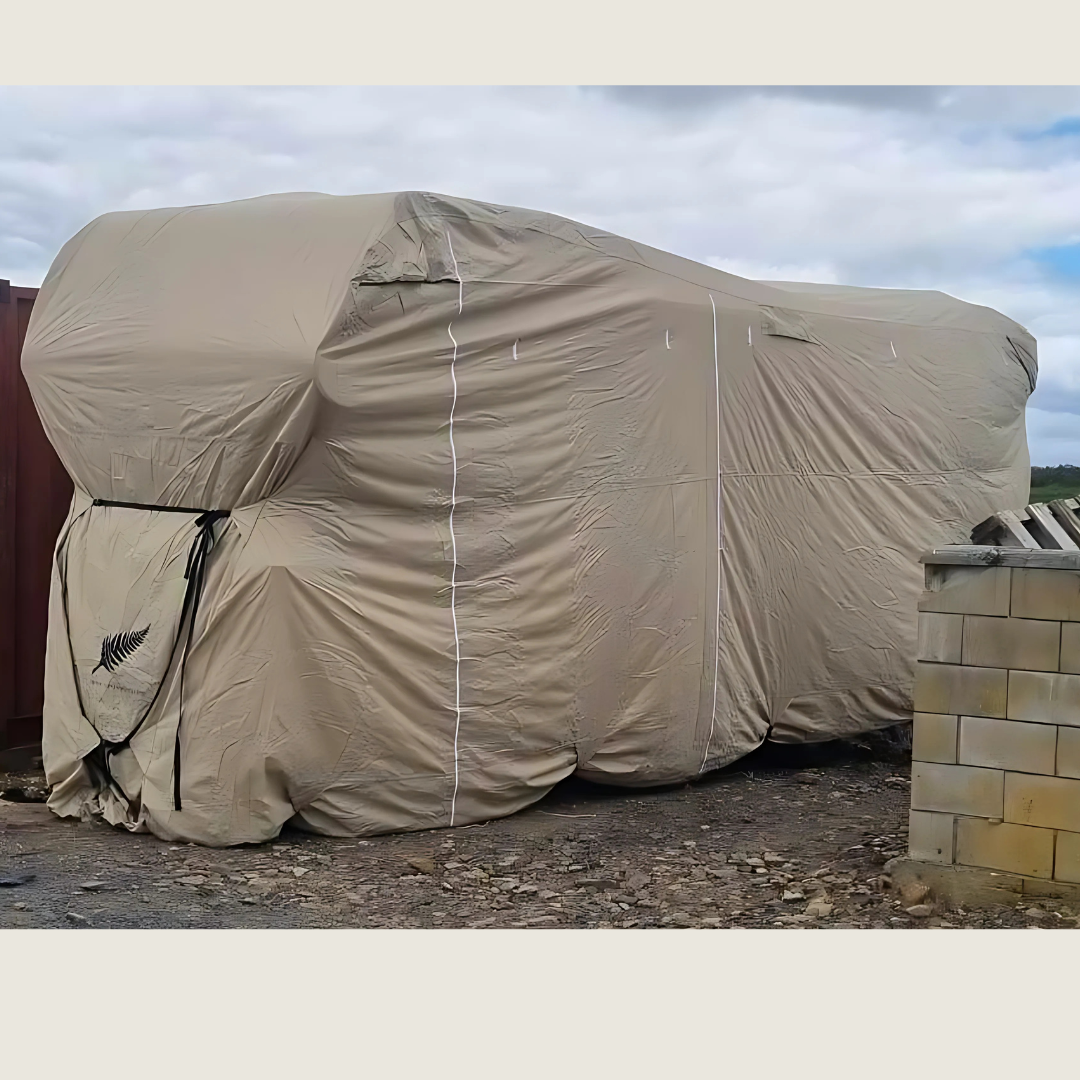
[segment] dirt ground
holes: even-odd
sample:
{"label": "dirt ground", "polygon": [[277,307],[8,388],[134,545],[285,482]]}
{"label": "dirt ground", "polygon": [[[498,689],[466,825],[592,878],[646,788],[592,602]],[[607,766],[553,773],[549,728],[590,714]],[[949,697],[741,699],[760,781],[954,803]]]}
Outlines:
{"label": "dirt ground", "polygon": [[57,819],[43,806],[44,778],[39,774],[0,774],[0,927],[264,927],[575,927],[579,928],[722,927],[1015,927],[1076,928],[1078,913],[1055,900],[1017,909],[950,911],[905,904],[891,894],[882,866],[906,847],[910,763],[901,737],[801,748],[768,747],[696,783],[663,790],[629,791],[567,781],[528,811],[481,825],[360,840],[322,838],[287,829],[274,843],[223,850],[173,844],[93,823]]}

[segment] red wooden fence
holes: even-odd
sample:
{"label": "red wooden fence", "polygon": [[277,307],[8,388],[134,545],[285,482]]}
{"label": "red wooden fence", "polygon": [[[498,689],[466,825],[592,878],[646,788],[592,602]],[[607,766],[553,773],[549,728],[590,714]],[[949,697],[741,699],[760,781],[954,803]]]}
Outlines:
{"label": "red wooden fence", "polygon": [[40,745],[45,643],[50,575],[55,540],[66,517],[73,490],[72,483],[44,434],[18,362],[37,290],[14,287],[0,279],[0,753],[11,761],[12,751],[33,753]]}

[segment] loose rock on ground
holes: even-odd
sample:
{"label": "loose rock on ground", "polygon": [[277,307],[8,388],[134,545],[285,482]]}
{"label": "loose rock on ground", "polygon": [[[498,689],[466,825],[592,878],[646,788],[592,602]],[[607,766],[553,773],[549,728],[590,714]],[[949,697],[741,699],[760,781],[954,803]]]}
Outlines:
{"label": "loose rock on ground", "polygon": [[1007,927],[1074,928],[1077,913],[1051,900],[1030,908],[945,911],[919,886],[896,897],[883,866],[906,849],[910,770],[902,755],[876,751],[868,741],[820,748],[768,749],[690,785],[649,792],[601,788],[570,780],[525,812],[482,825],[356,840],[323,838],[288,829],[272,843],[224,850],[170,843],[102,825],[57,819],[25,792],[45,792],[41,776],[6,781],[20,800],[0,799],[0,903],[0,927],[513,927],[650,928]]}

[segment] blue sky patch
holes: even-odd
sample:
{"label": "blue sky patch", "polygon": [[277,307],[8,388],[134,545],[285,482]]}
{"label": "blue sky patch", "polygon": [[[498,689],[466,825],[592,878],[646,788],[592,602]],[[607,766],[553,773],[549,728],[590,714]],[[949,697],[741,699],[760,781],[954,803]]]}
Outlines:
{"label": "blue sky patch", "polygon": [[1049,247],[1032,250],[1028,253],[1037,263],[1057,276],[1072,279],[1080,280],[1080,243]]}
{"label": "blue sky patch", "polygon": [[1073,136],[1080,135],[1080,117],[1070,117],[1062,118],[1048,127],[1034,131],[1025,132],[1018,137],[1025,141],[1029,141],[1041,139]]}

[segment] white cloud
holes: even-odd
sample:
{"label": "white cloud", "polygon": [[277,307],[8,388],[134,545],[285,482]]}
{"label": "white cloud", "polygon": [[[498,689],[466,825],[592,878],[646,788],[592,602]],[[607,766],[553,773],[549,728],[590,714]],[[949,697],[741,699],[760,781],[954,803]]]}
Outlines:
{"label": "white cloud", "polygon": [[1080,241],[1080,135],[1045,136],[1054,122],[1080,115],[1080,90],[1073,88],[816,87],[812,88],[285,88],[0,88],[0,276],[31,285],[39,282],[58,247],[92,217],[109,210],[214,201],[288,190],[320,190],[335,193],[422,188],[549,210],[748,276],[940,289],[995,307],[1025,324],[1040,340],[1041,379],[1031,412],[1032,459],[1053,464],[1073,437],[1053,418],[1080,411],[1080,283],[1057,280],[1026,254],[1035,248]]}
{"label": "white cloud", "polygon": [[1027,413],[1027,424],[1029,444],[1031,448],[1032,463],[1038,465],[1074,464],[1080,461],[1080,416],[1072,412],[1048,412],[1029,406]]}
{"label": "white cloud", "polygon": [[839,280],[835,266],[826,262],[812,263],[782,263],[756,262],[748,259],[711,256],[703,260],[710,266],[734,275],[758,281],[777,281],[808,282],[818,284],[837,284]]}

